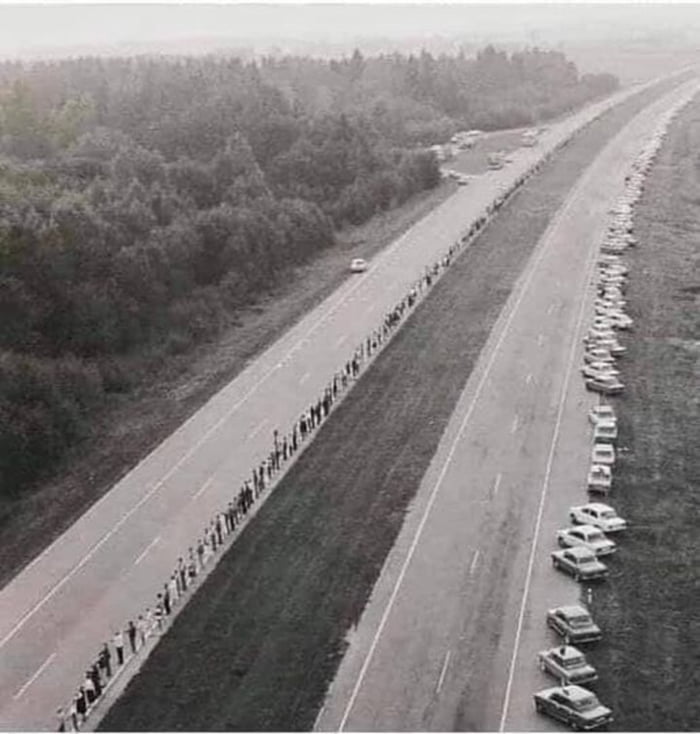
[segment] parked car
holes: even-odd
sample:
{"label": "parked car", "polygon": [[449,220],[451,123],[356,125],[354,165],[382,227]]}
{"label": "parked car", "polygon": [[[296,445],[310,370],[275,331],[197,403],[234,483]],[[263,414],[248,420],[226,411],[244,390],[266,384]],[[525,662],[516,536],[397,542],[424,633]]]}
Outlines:
{"label": "parked car", "polygon": [[624,391],[624,384],[618,380],[617,376],[601,376],[594,378],[586,379],[585,384],[586,388],[591,391],[610,396],[617,395]]}
{"label": "parked car", "polygon": [[538,662],[540,669],[556,678],[561,686],[572,684],[577,684],[581,685],[594,682],[599,678],[594,667],[588,663],[583,652],[571,645],[561,645],[538,653]]}
{"label": "parked car", "polygon": [[618,376],[621,372],[615,368],[614,364],[607,362],[591,362],[585,364],[580,368],[584,378],[594,378],[602,376]]}
{"label": "parked car", "polygon": [[599,422],[616,422],[616,415],[612,405],[602,404],[594,406],[589,413],[589,419],[592,424],[595,425]]}
{"label": "parked car", "polygon": [[615,542],[607,538],[600,529],[592,525],[583,524],[557,531],[557,541],[561,548],[581,546],[594,553],[596,557],[600,557],[614,553],[617,550]]}
{"label": "parked car", "polygon": [[614,364],[616,358],[606,349],[594,347],[584,351],[584,362],[588,363],[597,362],[605,362],[610,364]]}
{"label": "parked car", "polygon": [[535,707],[538,713],[544,714],[558,720],[576,730],[593,730],[609,724],[613,721],[612,711],[601,704],[596,695],[587,689],[577,685],[551,688],[542,690],[534,694]]}
{"label": "parked car", "polygon": [[608,574],[608,567],[598,560],[593,552],[581,546],[576,546],[567,549],[551,552],[553,567],[570,575],[576,582],[604,579]]}
{"label": "parked car", "polygon": [[603,637],[600,629],[595,623],[587,609],[580,605],[565,605],[548,610],[546,620],[548,626],[567,642],[577,644],[584,644],[598,641]]}
{"label": "parked car", "polygon": [[589,471],[587,479],[587,491],[606,494],[610,492],[612,488],[612,473],[611,469],[608,465],[598,464],[593,464]]}
{"label": "parked car", "polygon": [[593,502],[584,505],[571,507],[569,511],[569,516],[572,523],[595,526],[607,534],[615,533],[623,531],[627,529],[627,521],[620,517],[612,507],[606,504],[597,502]]}
{"label": "parked car", "polygon": [[594,442],[599,443],[613,443],[617,440],[618,434],[617,424],[616,421],[599,421],[594,428]]}
{"label": "parked car", "polygon": [[591,456],[593,464],[603,464],[611,466],[615,463],[615,448],[609,443],[594,443]]}
{"label": "parked car", "polygon": [[351,261],[350,268],[351,272],[356,273],[360,273],[365,272],[368,268],[368,263],[362,258],[355,258]]}

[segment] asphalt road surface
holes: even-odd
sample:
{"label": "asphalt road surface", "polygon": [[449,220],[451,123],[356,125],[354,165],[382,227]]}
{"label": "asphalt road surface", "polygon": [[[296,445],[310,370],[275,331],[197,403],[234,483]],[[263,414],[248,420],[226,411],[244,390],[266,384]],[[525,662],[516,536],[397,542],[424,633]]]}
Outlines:
{"label": "asphalt road surface", "polygon": [[350,633],[348,649],[316,723],[316,730],[391,731],[528,731],[559,730],[559,725],[534,713],[532,692],[555,683],[537,669],[536,653],[558,642],[544,624],[547,608],[577,601],[582,590],[574,581],[552,569],[549,552],[556,549],[555,530],[568,525],[567,508],[588,501],[585,484],[592,442],[586,414],[597,398],[586,392],[578,369],[582,361],[582,334],[592,317],[592,270],[613,201],[623,190],[625,174],[663,112],[689,89],[686,84],[636,116],[591,164],[550,226],[521,277],[472,374],[357,628]]}
{"label": "asphalt road surface", "polygon": [[520,149],[505,170],[489,172],[455,194],[374,259],[367,274],[353,277],[285,334],[138,465],[0,592],[0,730],[33,730],[55,728],[54,711],[69,700],[100,647],[119,628],[150,606],[180,557],[186,553],[216,511],[221,510],[271,448],[273,428],[285,433],[367,335],[380,324],[386,311],[406,295],[411,283],[467,229],[499,192],[553,146],[584,122],[635,90],[627,90],[551,127],[535,149]]}

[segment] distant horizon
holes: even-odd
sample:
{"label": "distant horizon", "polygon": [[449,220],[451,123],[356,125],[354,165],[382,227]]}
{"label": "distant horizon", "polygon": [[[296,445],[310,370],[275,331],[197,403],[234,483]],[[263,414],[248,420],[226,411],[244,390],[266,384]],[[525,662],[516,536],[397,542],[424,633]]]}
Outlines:
{"label": "distant horizon", "polygon": [[614,40],[651,42],[662,35],[681,44],[700,44],[700,5],[580,4],[471,3],[438,5],[431,3],[336,4],[244,3],[236,4],[182,3],[94,3],[0,4],[0,58],[52,58],[69,55],[105,55],[141,53],[169,53],[178,54],[220,52],[238,48],[257,54],[273,52],[307,53],[315,48],[322,55],[343,55],[356,46],[392,50],[396,47],[457,48],[461,45],[508,44],[550,47],[563,43],[592,43]]}

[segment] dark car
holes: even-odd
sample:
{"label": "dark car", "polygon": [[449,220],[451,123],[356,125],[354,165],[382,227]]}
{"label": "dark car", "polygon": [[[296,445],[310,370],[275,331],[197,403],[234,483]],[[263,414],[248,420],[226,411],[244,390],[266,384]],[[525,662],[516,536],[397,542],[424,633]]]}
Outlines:
{"label": "dark car", "polygon": [[537,712],[547,715],[564,723],[576,730],[591,730],[599,728],[612,722],[613,718],[611,710],[601,704],[596,695],[587,689],[577,685],[544,689],[533,695]]}
{"label": "dark car", "polygon": [[582,605],[569,605],[550,609],[547,613],[547,623],[556,633],[569,642],[575,644],[581,644],[598,641],[603,637],[600,629],[594,622],[590,614]]}

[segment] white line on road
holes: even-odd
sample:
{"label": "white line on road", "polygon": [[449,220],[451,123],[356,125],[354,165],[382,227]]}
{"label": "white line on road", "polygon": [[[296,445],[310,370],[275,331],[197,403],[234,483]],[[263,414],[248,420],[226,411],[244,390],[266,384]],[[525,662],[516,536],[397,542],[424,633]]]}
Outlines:
{"label": "white line on road", "polygon": [[336,348],[342,345],[347,339],[347,334],[342,334],[337,340],[335,344]]}
{"label": "white line on road", "polygon": [[439,693],[441,689],[444,682],[450,659],[451,655],[451,651],[448,650],[445,656],[440,675],[437,684],[436,689],[436,693]]}
{"label": "white line on road", "polygon": [[[0,642],[1,648],[63,587],[125,523],[128,519],[166,483],[232,415],[236,411],[283,365],[281,361],[265,372],[237,402],[213,425],[203,433],[201,437],[145,494],[130,510],[125,513],[107,533],[98,540],[81,560],[69,571],[38,601],[19,620]],[[287,355],[297,348],[297,344],[303,343],[338,311],[364,283],[364,279],[358,279],[301,337],[296,339],[294,343],[287,351]],[[410,236],[408,232],[401,236],[387,249],[377,257],[377,263],[384,263],[403,243]],[[60,536],[29,564],[28,568],[34,565],[47,555],[63,536]],[[107,493],[90,508],[85,515],[96,513],[100,504],[106,501],[111,493]],[[197,410],[178,430],[182,430],[194,420],[199,413]],[[415,224],[414,228],[431,216],[431,211]],[[134,471],[146,461],[147,456],[131,471]]]}
{"label": "white line on road", "polygon": [[214,479],[214,475],[210,476],[206,482],[202,485],[196,493],[195,493],[190,501],[192,502],[199,498],[201,494],[203,494],[209,487],[212,483]]}
{"label": "white line on road", "polygon": [[56,656],[56,653],[52,653],[47,659],[40,667],[24,685],[12,696],[15,700],[19,699],[32,684],[44,671],[51,663]]}
{"label": "white line on road", "polygon": [[530,384],[532,381],[532,373],[528,373],[527,377],[526,378],[526,384]]}
{"label": "white line on road", "polygon": [[299,383],[300,385],[304,383],[310,376],[310,372],[307,372],[300,378]]}
{"label": "white line on road", "polygon": [[567,202],[552,219],[530,264],[510,312],[503,323],[502,329],[488,359],[477,385],[466,413],[453,440],[439,475],[432,489],[411,543],[376,631],[362,665],[339,725],[338,731],[342,732],[346,724],[392,609],[405,576],[422,534],[438,493],[458,445],[467,426],[505,339],[540,263],[548,251],[552,236],[561,220],[576,201],[577,196],[592,174],[592,167],[589,167],[571,193]]}
{"label": "white line on road", "polygon": [[[504,697],[499,728],[499,732],[504,732],[506,724],[512,689],[527,603],[534,565],[535,556],[548,489],[568,391],[574,364],[579,337],[583,323],[587,301],[583,293],[570,347],[565,377],[560,396],[556,420],[545,471],[528,562],[523,592],[517,624],[513,650]],[[593,243],[589,257],[587,271],[589,274],[595,262],[596,247]]]}
{"label": "white line on road", "polygon": [[544,336],[541,332],[538,336],[537,341],[538,345],[541,346],[543,345],[544,341]]}
{"label": "white line on road", "polygon": [[503,474],[499,473],[496,478],[493,487],[493,496],[497,495],[500,485],[502,479],[502,475]]}
{"label": "white line on road", "polygon": [[470,575],[473,575],[480,556],[480,551],[481,550],[477,549],[473,557],[469,570]]}
{"label": "white line on road", "polygon": [[554,312],[555,308],[555,304],[551,302],[547,309],[547,314],[550,315]]}
{"label": "white line on road", "polygon": [[263,419],[254,430],[250,433],[249,438],[250,439],[254,438],[268,423],[268,419]]}
{"label": "white line on road", "polygon": [[160,536],[156,536],[151,542],[138,557],[135,561],[133,565],[138,565],[145,557],[148,553],[160,540]]}
{"label": "white line on road", "polygon": [[511,427],[511,433],[515,433],[517,431],[519,424],[519,419],[518,415],[516,415],[513,420]]}

